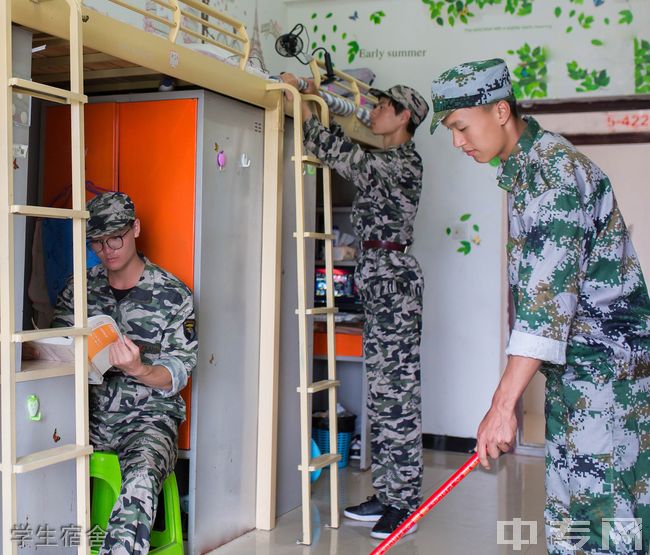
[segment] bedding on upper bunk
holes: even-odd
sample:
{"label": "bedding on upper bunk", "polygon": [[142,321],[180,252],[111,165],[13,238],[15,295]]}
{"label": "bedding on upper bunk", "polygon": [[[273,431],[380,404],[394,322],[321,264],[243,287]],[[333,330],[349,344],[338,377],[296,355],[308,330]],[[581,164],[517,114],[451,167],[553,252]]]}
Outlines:
{"label": "bedding on upper bunk", "polygon": [[[156,35],[167,38],[173,25],[172,11],[152,0],[127,0],[130,5],[151,15],[150,17],[115,4],[110,0],[84,0],[85,6],[117,20]],[[207,39],[215,40],[232,49],[242,52],[242,42],[223,33],[217,33],[215,30],[201,24],[202,18],[208,17],[206,21],[215,23],[230,32],[234,31],[200,11],[181,2],[182,9],[187,15],[183,15],[181,23],[183,28],[200,35],[205,35]],[[236,66],[240,66],[240,56],[218,46],[201,41],[201,39],[181,30],[178,36],[176,43],[229,64]],[[268,77],[268,73],[257,66],[258,62],[252,57],[246,65],[246,71],[264,78]],[[168,21],[169,25],[164,23],[158,19]]]}
{"label": "bedding on upper bunk", "polygon": [[[183,45],[192,50],[219,60],[234,66],[239,66],[239,57],[230,53],[226,50],[215,45],[197,42],[193,43],[187,43]],[[255,58],[248,59],[245,69],[248,73],[256,75],[265,79],[269,77],[269,73],[257,65]]]}

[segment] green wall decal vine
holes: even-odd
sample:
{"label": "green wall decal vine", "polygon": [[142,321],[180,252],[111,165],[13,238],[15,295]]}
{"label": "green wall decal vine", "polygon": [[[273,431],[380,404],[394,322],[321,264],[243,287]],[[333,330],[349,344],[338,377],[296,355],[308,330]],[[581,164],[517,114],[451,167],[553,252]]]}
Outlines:
{"label": "green wall decal vine", "polygon": [[[464,24],[468,23],[470,18],[474,17],[475,13],[471,9],[475,7],[482,10],[486,6],[490,6],[503,4],[503,0],[422,0],[422,3],[428,6],[431,19],[441,26],[448,24],[453,27],[458,21]],[[504,12],[518,16],[524,16],[528,15],[532,12],[534,0],[505,0],[504,8]]]}
{"label": "green wall decal vine", "polygon": [[529,15],[532,11],[533,4],[534,0],[507,0],[505,11],[514,15],[520,16],[524,16]]}
{"label": "green wall decal vine", "polygon": [[543,98],[548,96],[548,70],[546,62],[547,58],[545,48],[538,46],[533,48],[526,42],[522,47],[517,50],[509,50],[507,53],[512,55],[517,54],[520,61],[512,72],[513,80],[513,90],[517,99],[530,98]]}
{"label": "green wall decal vine", "polygon": [[[594,16],[589,14],[585,11],[579,11],[573,7],[565,12],[561,6],[557,6],[554,10],[555,17],[560,18],[564,13],[569,20],[564,32],[571,33],[575,27],[579,27],[583,29],[591,29],[596,20]],[[634,18],[632,11],[628,9],[619,11],[619,24],[631,24]],[[570,4],[580,6],[584,5],[584,0],[569,0]],[[597,8],[604,5],[604,0],[594,0],[593,4]],[[606,25],[610,25],[610,17],[604,17],[602,22]],[[577,15],[576,19],[573,18]]]}
{"label": "green wall decal vine", "polygon": [[348,63],[352,63],[358,54],[360,50],[360,49],[359,45],[357,41],[351,41],[349,42],[348,43]]}
{"label": "green wall decal vine", "polygon": [[635,75],[635,93],[640,94],[650,94],[650,42],[646,40],[638,38],[634,38],[634,53]]}
{"label": "green wall decal vine", "polygon": [[588,70],[580,67],[576,61],[572,61],[566,64],[569,76],[572,80],[580,81],[580,86],[575,88],[576,92],[583,92],[594,91],[607,86],[611,81],[606,69],[600,70]]}
{"label": "green wall decal vine", "polygon": [[422,0],[423,3],[429,7],[431,19],[435,20],[438,25],[443,26],[445,22],[445,12],[447,23],[453,27],[458,19],[463,23],[467,23],[470,17],[474,17],[474,14],[468,9],[474,0]]}

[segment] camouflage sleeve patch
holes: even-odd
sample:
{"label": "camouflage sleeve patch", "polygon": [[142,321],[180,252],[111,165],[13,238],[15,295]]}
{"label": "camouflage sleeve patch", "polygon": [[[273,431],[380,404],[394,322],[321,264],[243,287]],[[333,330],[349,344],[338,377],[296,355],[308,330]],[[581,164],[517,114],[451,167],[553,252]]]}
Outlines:
{"label": "camouflage sleeve patch", "polygon": [[188,342],[189,341],[196,341],[196,326],[194,318],[187,318],[183,323],[183,328],[184,334]]}

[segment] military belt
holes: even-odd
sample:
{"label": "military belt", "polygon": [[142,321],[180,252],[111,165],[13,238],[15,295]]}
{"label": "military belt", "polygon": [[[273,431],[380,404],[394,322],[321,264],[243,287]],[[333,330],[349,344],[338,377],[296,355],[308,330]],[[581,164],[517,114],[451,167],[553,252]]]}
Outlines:
{"label": "military belt", "polygon": [[362,241],[362,250],[375,249],[382,249],[402,252],[406,252],[408,245],[398,243],[389,241],[371,240],[367,241]]}

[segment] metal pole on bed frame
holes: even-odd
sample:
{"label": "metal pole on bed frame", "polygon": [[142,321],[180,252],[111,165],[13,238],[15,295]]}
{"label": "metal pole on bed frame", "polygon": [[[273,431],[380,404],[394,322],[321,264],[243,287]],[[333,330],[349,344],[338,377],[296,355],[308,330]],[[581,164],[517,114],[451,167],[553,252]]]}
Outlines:
{"label": "metal pole on bed frame", "polygon": [[[321,108],[321,119],[324,125],[329,125],[329,113],[327,105],[320,97],[308,95],[301,96],[297,89],[284,83],[268,84],[268,90],[282,90],[291,92],[293,96],[294,130],[294,168],[296,211],[296,229],[294,236],[296,240],[297,260],[298,307],[296,311],[299,325],[299,359],[300,381],[297,390],[300,396],[301,452],[301,462],[298,468],[301,473],[302,499],[302,525],[303,533],[299,543],[310,545],[312,541],[311,502],[311,471],[329,467],[331,516],[330,526],[337,529],[339,525],[338,492],[338,466],[341,456],[337,451],[337,432],[336,401],[339,382],[336,378],[334,316],[337,311],[334,304],[332,245],[334,237],[332,231],[330,170],[317,159],[304,153],[302,130],[299,118],[302,100],[316,102]],[[306,282],[307,264],[313,262],[306,259],[306,240],[319,240],[325,243],[326,281],[327,289],[326,306],[321,308],[308,307],[307,294],[312,291]],[[324,232],[305,231],[304,177],[303,170],[307,164],[322,170],[324,222]],[[307,323],[308,317],[323,313],[327,316],[328,379],[313,382],[312,361],[310,355]],[[330,452],[311,458],[311,396],[320,391],[328,391]]]}

